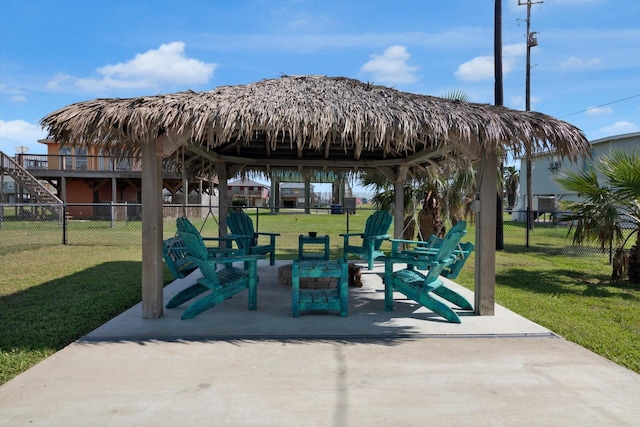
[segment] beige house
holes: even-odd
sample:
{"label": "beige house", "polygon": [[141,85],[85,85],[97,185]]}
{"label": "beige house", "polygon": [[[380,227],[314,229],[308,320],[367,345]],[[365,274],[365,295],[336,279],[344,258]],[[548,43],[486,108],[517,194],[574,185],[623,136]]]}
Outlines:
{"label": "beige house", "polygon": [[228,196],[231,200],[233,202],[237,203],[241,201],[244,206],[257,207],[264,207],[268,206],[269,200],[269,185],[258,183],[258,182],[246,179],[243,179],[230,182],[227,184]]}

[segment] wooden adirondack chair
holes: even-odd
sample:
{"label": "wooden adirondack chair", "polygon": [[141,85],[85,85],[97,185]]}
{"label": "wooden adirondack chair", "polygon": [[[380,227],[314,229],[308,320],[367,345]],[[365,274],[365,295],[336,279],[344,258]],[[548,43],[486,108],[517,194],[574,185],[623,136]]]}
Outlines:
{"label": "wooden adirondack chair", "polygon": [[200,235],[205,245],[209,242],[215,242],[217,246],[207,246],[210,255],[217,255],[226,253],[230,255],[233,254],[232,243],[235,240],[227,237],[203,237],[197,228],[185,217],[179,217],[176,221],[177,230],[179,231]]}
{"label": "wooden adirondack chair", "polygon": [[[472,309],[471,304],[462,296],[445,286],[439,277],[445,268],[453,266],[459,255],[455,253],[462,237],[466,234],[465,223],[451,229],[436,248],[427,248],[418,246],[426,242],[391,239],[392,248],[391,253],[385,260],[385,310],[393,311],[393,292],[397,291],[443,317],[453,323],[461,323],[460,318],[450,307],[431,295],[434,294],[454,304],[463,309]],[[395,271],[393,266],[398,263],[407,263],[407,268]],[[413,247],[409,249],[399,250],[400,245]],[[426,270],[424,274],[418,270]]]}
{"label": "wooden adirondack chair", "polygon": [[[392,238],[387,233],[393,220],[393,216],[388,211],[377,211],[368,217],[365,225],[365,229],[363,233],[351,233],[339,234],[344,237],[343,261],[347,262],[349,253],[355,255],[367,261],[369,270],[373,269],[373,263],[376,258],[386,255],[380,249],[383,241]],[[363,241],[358,245],[353,245],[349,244],[351,237],[360,237]]]}
{"label": "wooden adirondack chair", "polygon": [[[452,279],[456,278],[469,257],[475,246],[472,242],[460,242],[457,246],[453,253],[456,257],[455,261],[444,268],[440,275],[447,278]],[[427,253],[436,253],[444,240],[434,235],[423,244],[419,244],[416,250],[422,249],[427,251]],[[460,230],[466,230],[466,221],[458,221],[449,231],[447,235]]]}
{"label": "wooden adirondack chair", "polygon": [[[184,241],[179,235],[163,240],[163,258],[169,270],[175,279],[184,278],[199,267],[196,264],[188,259],[189,252]],[[211,242],[209,241],[225,242],[224,247],[214,246],[206,247],[210,257],[221,255],[233,255],[234,251],[231,247],[233,240],[224,238],[202,237],[203,241]],[[176,220],[178,231],[184,231],[199,234],[198,230],[193,225],[186,217],[181,217]]]}
{"label": "wooden adirondack chair", "polygon": [[[205,292],[210,291],[210,293],[190,304],[181,315],[181,319],[189,319],[214,306],[248,288],[248,310],[255,310],[257,306],[257,261],[261,256],[223,256],[211,257],[200,234],[179,231],[178,235],[185,243],[189,252],[188,259],[198,266],[203,276],[194,284],[179,292],[166,304],[166,308],[175,308]],[[233,267],[233,262],[244,261],[245,269]],[[219,264],[225,265],[222,269],[216,270]]]}
{"label": "wooden adirondack chair", "polygon": [[[270,265],[274,265],[275,261],[275,238],[281,234],[277,233],[255,232],[252,219],[244,212],[240,211],[234,211],[229,213],[227,220],[227,224],[231,232],[227,237],[235,239],[238,248],[246,255],[263,255],[270,254]],[[261,236],[265,236],[269,238],[269,243],[263,243],[259,241]]]}
{"label": "wooden adirondack chair", "polygon": [[188,260],[187,256],[189,252],[183,240],[178,236],[167,239],[163,241],[163,258],[169,270],[175,279],[183,278],[187,276],[192,272],[198,268],[196,264]]}

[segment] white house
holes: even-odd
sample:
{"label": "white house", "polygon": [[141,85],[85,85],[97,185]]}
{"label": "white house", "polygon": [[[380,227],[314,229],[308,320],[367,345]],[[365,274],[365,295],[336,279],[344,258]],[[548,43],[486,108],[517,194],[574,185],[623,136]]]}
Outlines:
{"label": "white house", "polygon": [[[578,171],[589,167],[597,158],[614,150],[622,150],[627,151],[640,150],[640,132],[636,132],[598,139],[591,142],[591,156],[582,156],[575,164],[566,159],[559,158],[552,153],[544,153],[532,156],[532,193],[533,199],[532,208],[533,212],[551,212],[559,209],[560,202],[569,200],[574,201],[579,200],[579,194],[570,193],[560,187],[556,180],[559,173],[569,170]],[[526,162],[521,158],[520,181],[520,192],[517,203],[513,210],[512,219],[516,221],[524,221],[527,201]]]}

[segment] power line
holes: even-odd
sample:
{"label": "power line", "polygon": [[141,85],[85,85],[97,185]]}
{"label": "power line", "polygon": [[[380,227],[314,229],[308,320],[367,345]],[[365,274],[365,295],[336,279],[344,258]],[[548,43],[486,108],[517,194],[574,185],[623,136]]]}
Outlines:
{"label": "power line", "polygon": [[596,106],[591,107],[575,112],[562,116],[558,118],[563,118],[569,116],[585,112],[599,108],[610,105],[616,103],[628,100],[636,97],[640,97],[640,94],[636,94],[631,96],[613,101],[603,104]]}

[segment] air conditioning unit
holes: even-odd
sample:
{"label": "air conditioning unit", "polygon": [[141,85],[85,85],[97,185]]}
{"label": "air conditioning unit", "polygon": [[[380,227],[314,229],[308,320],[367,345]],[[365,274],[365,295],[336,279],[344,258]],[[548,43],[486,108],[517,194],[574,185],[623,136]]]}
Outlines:
{"label": "air conditioning unit", "polygon": [[551,163],[550,161],[549,169],[551,170],[555,170],[559,169],[561,165],[560,161],[552,161]]}

